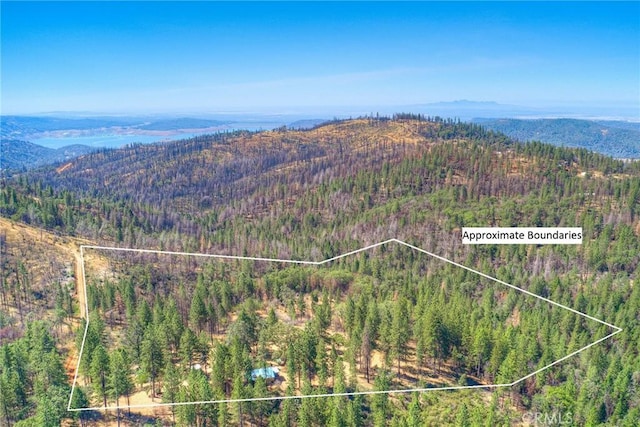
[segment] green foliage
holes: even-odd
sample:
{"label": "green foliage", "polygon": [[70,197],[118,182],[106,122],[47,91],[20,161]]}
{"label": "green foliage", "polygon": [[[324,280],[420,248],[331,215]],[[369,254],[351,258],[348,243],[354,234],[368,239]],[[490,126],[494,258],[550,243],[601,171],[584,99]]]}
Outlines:
{"label": "green foliage", "polygon": [[109,357],[105,349],[101,344],[92,352],[89,376],[91,378],[94,391],[97,397],[102,400],[105,407],[107,406],[108,383],[108,379],[110,372],[110,364]]}
{"label": "green foliage", "polygon": [[74,415],[66,411],[70,390],[62,365],[62,359],[55,346],[55,341],[50,332],[49,325],[42,321],[28,323],[25,336],[11,343],[0,346],[0,423],[10,425],[59,426],[63,419],[69,418]]}
{"label": "green foliage", "polygon": [[536,140],[560,146],[578,147],[595,151],[615,157],[624,158],[640,158],[640,149],[638,149],[637,142],[640,138],[640,128],[624,122],[613,122],[571,119],[538,119],[534,120],[514,119],[498,119],[496,120],[483,120],[482,125],[490,129],[501,132],[515,139],[523,141]]}
{"label": "green foliage", "polygon": [[[403,395],[212,405],[184,405],[174,409],[178,425],[349,425],[505,425],[519,416],[510,411],[572,411],[576,424],[634,425],[638,415],[638,358],[640,295],[638,280],[640,167],[595,154],[537,143],[521,144],[475,125],[421,116],[399,115],[393,119],[366,119],[331,124],[308,133],[282,130],[268,142],[253,134],[215,135],[177,143],[96,153],[78,161],[62,174],[47,168],[0,183],[0,214],[14,220],[99,241],[173,250],[316,260],[330,258],[394,236],[624,328],[621,334],[530,378],[487,404],[484,394],[474,393]],[[128,395],[133,389],[131,370],[137,369],[136,384],[150,382],[153,397],[161,387],[163,401],[170,402],[270,396],[280,392],[261,379],[251,382],[250,369],[280,360],[288,394],[354,391],[365,385],[380,390],[432,381],[430,375],[450,375],[452,384],[509,382],[544,366],[610,332],[571,313],[486,283],[464,271],[432,261],[398,245],[386,245],[366,253],[331,261],[321,268],[189,260],[187,265],[146,255],[118,261],[117,277],[89,282],[90,317],[79,374],[90,380],[90,387],[78,387],[74,396],[80,406]],[[66,380],[51,328],[38,321],[25,330],[24,336],[0,347],[0,423],[53,426],[62,416],[51,408],[61,395]],[[461,248],[457,241],[460,226],[582,226],[586,235],[580,247],[479,246]],[[26,312],[32,303],[26,266],[3,266],[0,304]],[[0,316],[0,329],[11,326],[13,316]],[[66,301],[52,299],[50,307],[62,312]],[[84,335],[84,323],[78,331],[78,350]]]}

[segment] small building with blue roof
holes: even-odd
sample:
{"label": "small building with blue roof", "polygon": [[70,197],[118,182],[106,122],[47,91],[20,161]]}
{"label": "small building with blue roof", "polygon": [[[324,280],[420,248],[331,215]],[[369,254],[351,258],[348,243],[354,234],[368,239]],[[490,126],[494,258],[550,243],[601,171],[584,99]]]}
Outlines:
{"label": "small building with blue roof", "polygon": [[279,370],[277,367],[265,367],[263,368],[255,369],[251,371],[251,380],[254,381],[260,377],[265,379],[268,384],[276,380],[278,376]]}

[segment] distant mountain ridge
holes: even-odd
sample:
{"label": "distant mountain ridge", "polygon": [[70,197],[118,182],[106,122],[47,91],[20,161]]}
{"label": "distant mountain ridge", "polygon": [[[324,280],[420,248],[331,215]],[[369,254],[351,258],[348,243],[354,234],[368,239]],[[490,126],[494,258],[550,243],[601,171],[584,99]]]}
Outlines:
{"label": "distant mountain ridge", "polygon": [[303,120],[298,120],[290,123],[286,126],[292,129],[299,129],[301,130],[306,129],[310,129],[328,121],[329,120],[323,119],[307,119]]}
{"label": "distant mountain ridge", "polygon": [[[224,119],[162,116],[152,117],[121,117],[99,116],[93,117],[1,116],[2,157],[0,167],[2,171],[27,169],[66,160],[94,151],[110,144],[89,146],[87,140],[102,135],[122,135],[123,141],[120,145],[125,145],[126,139],[149,134],[147,141],[175,135],[174,139],[191,137],[199,133],[214,133],[243,128],[248,122],[236,122]],[[640,123],[624,121],[604,120],[588,120],[569,118],[546,118],[542,119],[504,118],[507,110],[514,114],[519,108],[525,117],[535,111],[529,108],[492,102],[460,100],[456,101],[414,105],[411,110],[429,116],[451,117],[473,122],[521,141],[539,141],[561,146],[585,148],[603,154],[619,158],[640,158]],[[310,129],[328,121],[318,117],[301,118],[297,120],[287,115],[269,120],[280,120],[265,128],[274,128],[285,124],[290,129]],[[58,145],[51,145],[47,148],[31,142],[29,135],[38,135],[58,141]],[[74,142],[86,143],[87,145],[66,145]]]}
{"label": "distant mountain ridge", "polygon": [[26,139],[30,135],[47,132],[70,130],[87,130],[99,128],[122,127],[130,126],[143,123],[141,119],[130,118],[108,117],[73,118],[51,117],[25,116],[1,116],[0,136],[3,138]]}
{"label": "distant mountain ridge", "polygon": [[53,149],[41,146],[30,142],[10,139],[2,139],[0,142],[0,171],[18,171],[67,160],[96,151],[96,149],[88,146],[76,144],[67,146],[57,149]]}
{"label": "distant mountain ridge", "polygon": [[[181,135],[185,131],[208,133],[231,130],[234,123],[247,125],[247,122],[235,122],[231,120],[202,119],[187,117],[157,117],[153,118],[137,117],[71,117],[1,116],[0,138],[2,142],[0,165],[2,171],[18,171],[63,161],[98,150],[109,145],[65,144],[66,140],[73,141],[77,136],[124,135],[154,135],[161,139],[165,135]],[[59,140],[61,147],[48,147],[29,141],[32,137],[43,135]],[[296,120],[289,125],[295,128],[311,128],[327,120],[324,119]],[[186,133],[184,138],[190,137],[193,133]]]}
{"label": "distant mountain ridge", "polygon": [[165,119],[156,120],[145,124],[136,126],[136,128],[144,130],[164,131],[171,130],[194,129],[204,129],[219,126],[230,124],[233,122],[229,121],[213,120],[204,119],[188,118]]}
{"label": "distant mountain ridge", "polygon": [[29,140],[34,136],[49,133],[68,131],[93,131],[97,133],[120,131],[144,133],[146,131],[174,131],[188,129],[206,129],[231,124],[233,121],[223,120],[202,119],[187,117],[164,118],[156,117],[80,117],[76,118],[58,117],[23,116],[1,116],[0,134],[1,138]]}
{"label": "distant mountain ridge", "polygon": [[522,141],[539,141],[561,146],[583,148],[618,158],[640,158],[640,123],[617,121],[597,121],[573,119],[477,119],[473,121],[489,129],[503,133],[510,137]]}

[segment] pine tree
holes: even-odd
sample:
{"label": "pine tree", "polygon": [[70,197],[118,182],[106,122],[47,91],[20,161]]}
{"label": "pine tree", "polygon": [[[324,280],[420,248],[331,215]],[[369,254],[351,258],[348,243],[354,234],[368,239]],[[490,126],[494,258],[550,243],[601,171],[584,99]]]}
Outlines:
{"label": "pine tree", "polygon": [[419,427],[423,425],[421,418],[421,412],[419,394],[417,393],[412,393],[412,399],[407,410],[408,411],[407,418],[407,423],[408,427]]}
{"label": "pine tree", "polygon": [[[252,414],[253,422],[260,426],[265,426],[268,418],[273,409],[273,401],[263,400],[265,401],[259,401],[253,402],[252,409]],[[253,398],[259,398],[268,397],[269,393],[265,379],[259,376],[255,381],[253,388]]]}
{"label": "pine tree", "polygon": [[460,407],[456,416],[455,425],[457,427],[469,427],[471,426],[467,405],[463,402],[460,406]]}
{"label": "pine tree", "polygon": [[[15,420],[18,413],[22,406],[20,396],[23,391],[24,386],[20,380],[17,373],[13,370],[11,370],[8,364],[3,366],[3,371],[0,372],[0,418],[2,418],[7,425],[11,425],[11,420]],[[8,345],[4,348],[8,349]]]}
{"label": "pine tree", "polygon": [[391,335],[392,333],[392,347],[391,349],[397,360],[397,364],[398,376],[400,373],[400,364],[407,352],[407,346],[410,336],[410,324],[409,313],[406,300],[403,298],[399,298],[396,302],[394,308],[392,320]]}
{"label": "pine tree", "polygon": [[126,353],[121,349],[113,352],[110,358],[110,371],[108,385],[111,397],[116,401],[116,405],[118,409],[118,419],[119,415],[120,397],[124,395],[127,399],[127,405],[129,405],[129,397],[134,388],[133,382],[131,376],[131,368]]}
{"label": "pine tree", "polygon": [[[84,392],[81,387],[76,387],[73,392],[70,408],[74,409],[85,408],[91,406],[89,401],[86,396]],[[90,417],[88,411],[77,411],[73,413],[73,419],[78,419],[80,423],[80,427],[84,427],[87,419]]]}
{"label": "pine tree", "polygon": [[[298,427],[311,427],[314,421],[313,403],[311,398],[302,398],[298,412]],[[309,395],[313,394],[313,390],[310,383],[309,379],[305,377],[303,380],[302,395]]]}
{"label": "pine tree", "polygon": [[[197,418],[195,405],[180,405],[176,407],[175,411],[178,421],[178,425],[187,427],[196,426],[196,422]],[[177,396],[178,402],[190,402],[194,401],[188,392],[186,387],[181,387],[179,391]]]}
{"label": "pine tree", "polygon": [[102,345],[98,345],[92,354],[90,370],[90,376],[92,380],[94,391],[99,398],[103,400],[104,407],[107,407],[108,383],[109,370],[110,366],[109,357],[106,351]]}
{"label": "pine tree", "polygon": [[[348,400],[345,396],[336,396],[331,399],[329,418],[329,425],[333,427],[346,427],[346,417],[345,417]],[[334,369],[335,377],[333,393],[338,395],[346,392],[344,364],[341,358],[336,359],[336,365]]]}
{"label": "pine tree", "polygon": [[201,292],[195,291],[191,303],[189,315],[190,326],[198,332],[202,331],[202,327],[207,315],[206,304],[205,306]]}
{"label": "pine tree", "polygon": [[218,405],[218,416],[217,420],[219,426],[226,426],[231,424],[231,416],[228,409],[228,404],[224,402],[223,402],[219,404]]}
{"label": "pine tree", "polygon": [[163,349],[159,341],[158,334],[154,328],[149,328],[146,333],[141,348],[141,370],[148,375],[152,384],[152,397],[155,397],[156,393],[156,381],[165,363]]}
{"label": "pine tree", "polygon": [[[233,385],[231,397],[233,399],[246,399],[247,395],[243,379],[241,376],[236,376],[233,381]],[[234,404],[236,418],[238,423],[241,427],[244,426],[244,420],[246,409],[246,403],[239,401]]]}
{"label": "pine tree", "polygon": [[62,383],[50,386],[45,392],[36,394],[37,404],[35,419],[40,421],[38,425],[49,426],[59,426],[62,422],[63,419],[69,416],[69,414],[66,410],[66,405],[68,401],[70,389],[66,384]]}
{"label": "pine tree", "polygon": [[184,330],[182,335],[180,339],[179,352],[182,367],[185,372],[192,368],[193,364],[194,356],[196,352],[197,342],[197,338],[191,329],[187,327]]}
{"label": "pine tree", "polygon": [[183,333],[184,327],[174,299],[170,299],[166,305],[164,320],[164,330],[166,331],[168,342],[172,350],[174,355],[180,345],[180,340]]}
{"label": "pine tree", "polygon": [[[181,382],[182,382],[180,374],[171,360],[168,360],[165,367],[164,374],[164,378],[162,392],[162,399],[163,403],[174,403],[178,401]],[[175,422],[175,417],[176,413],[175,406],[171,406],[172,416]]]}
{"label": "pine tree", "polygon": [[369,323],[367,322],[362,333],[362,342],[360,348],[361,361],[361,366],[363,366],[365,377],[368,384],[370,381],[370,369],[372,353],[374,348],[374,344],[373,335]]}
{"label": "pine tree", "polygon": [[[382,394],[376,394],[372,396],[372,413],[375,426],[384,426],[391,412],[388,394],[384,393]],[[376,378],[374,382],[376,392],[377,391],[385,391],[389,390],[391,386],[390,382],[389,373],[386,371],[382,371]]]}

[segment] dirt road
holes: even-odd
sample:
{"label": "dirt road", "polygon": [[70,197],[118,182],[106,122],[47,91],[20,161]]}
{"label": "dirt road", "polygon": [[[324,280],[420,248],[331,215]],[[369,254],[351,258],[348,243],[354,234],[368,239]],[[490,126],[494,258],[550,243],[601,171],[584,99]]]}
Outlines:
{"label": "dirt road", "polygon": [[80,309],[80,317],[86,317],[86,299],[84,283],[84,278],[82,274],[82,261],[80,251],[80,245],[85,244],[89,244],[92,242],[86,240],[69,237],[58,236],[47,231],[20,223],[11,221],[5,218],[0,217],[0,230],[5,231],[8,237],[19,238],[22,236],[28,236],[29,238],[47,245],[53,246],[59,249],[63,252],[73,257],[75,265],[74,272],[75,270],[76,297],[77,296]]}
{"label": "dirt road", "polygon": [[[79,245],[88,244],[91,242],[75,238],[58,236],[47,231],[0,217],[0,229],[6,234],[8,242],[23,242],[26,240],[29,242],[35,242],[34,253],[34,257],[41,256],[37,247],[40,244],[55,248],[55,250],[65,255],[65,258],[73,261],[75,265],[74,269],[75,283],[75,293],[79,306],[79,310],[80,318],[74,319],[70,325],[72,328],[78,326],[81,318],[86,318],[86,301],[84,277],[82,273],[82,259]],[[70,381],[73,381],[78,359],[77,351],[72,342],[64,346],[64,351],[68,353],[64,363],[65,370]]]}

